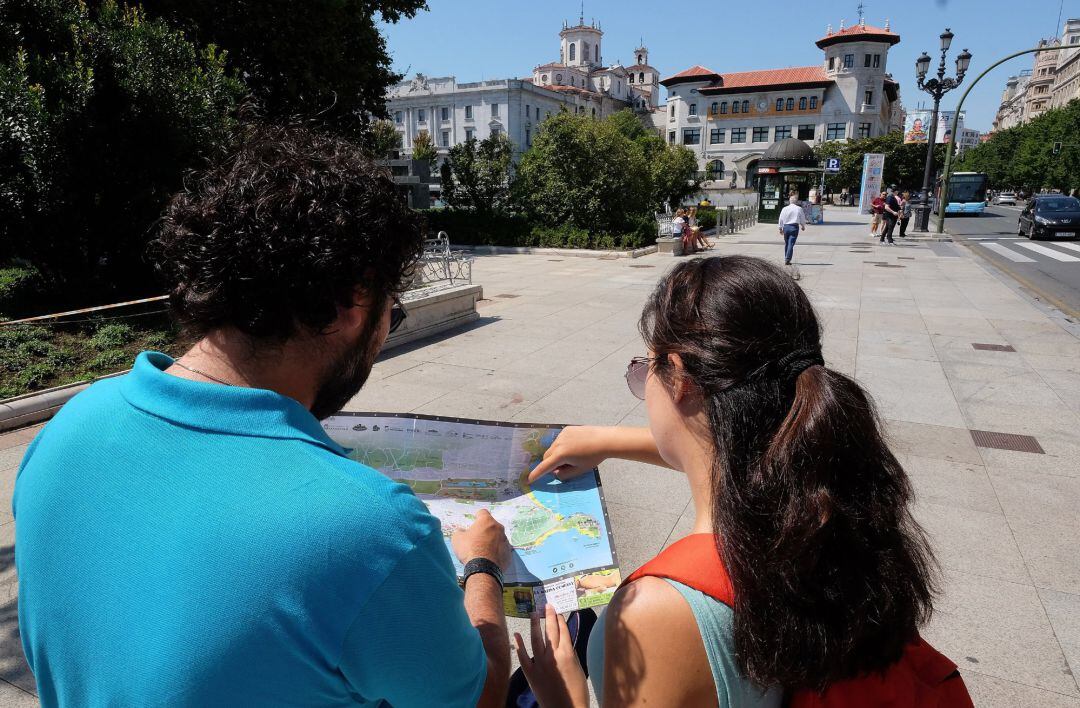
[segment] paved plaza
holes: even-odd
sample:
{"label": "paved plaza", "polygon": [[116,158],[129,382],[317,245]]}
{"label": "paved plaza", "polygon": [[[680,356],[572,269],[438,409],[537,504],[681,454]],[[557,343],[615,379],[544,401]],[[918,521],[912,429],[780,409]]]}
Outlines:
{"label": "paved plaza", "polygon": [[[796,248],[798,270],[823,322],[827,365],[858,379],[875,397],[892,443],[917,488],[917,515],[930,534],[943,571],[943,591],[926,637],[959,664],[978,706],[1080,707],[1076,672],[1080,666],[1080,337],[989,270],[968,249],[946,242],[917,241],[886,248],[869,239],[865,219],[839,209],[826,214],[834,223],[809,227]],[[467,329],[391,351],[380,359],[367,386],[347,407],[351,410],[404,412],[530,422],[646,425],[643,405],[628,392],[622,375],[630,358],[644,353],[636,327],[639,312],[656,279],[677,261],[657,254],[633,260],[546,255],[479,256],[473,280],[485,288],[478,321]],[[681,474],[636,463],[608,462],[600,469],[623,573],[627,573],[692,528],[690,494]],[[0,435],[0,706],[37,705],[18,641],[10,500],[16,468],[33,431]],[[782,242],[774,226],[763,224],[739,235],[716,238],[715,254],[745,253],[782,261]],[[1033,436],[1043,453],[976,447],[970,430]]]}

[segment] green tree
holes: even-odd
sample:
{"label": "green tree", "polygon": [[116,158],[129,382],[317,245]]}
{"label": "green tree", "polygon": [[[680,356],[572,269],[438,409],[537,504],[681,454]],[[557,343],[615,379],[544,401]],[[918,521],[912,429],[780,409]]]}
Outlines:
{"label": "green tree", "polygon": [[[894,185],[902,189],[915,190],[922,188],[927,148],[925,144],[904,144],[902,131],[894,131],[882,136],[845,141],[830,141],[814,146],[815,156],[820,160],[838,156],[842,162],[840,172],[826,176],[826,186],[834,192],[839,192],[844,187],[856,194],[861,183],[863,156],[868,153],[884,154],[883,185],[890,186]],[[946,149],[946,145],[935,145],[935,165],[938,171],[943,167]]]}
{"label": "green tree", "polygon": [[430,163],[437,159],[438,155],[437,149],[430,135],[427,131],[420,131],[413,139],[413,144],[412,159],[420,161],[427,161]]}
{"label": "green tree", "polygon": [[665,202],[675,207],[688,196],[700,190],[701,181],[698,175],[697,159],[691,151],[683,146],[670,145],[655,133],[646,129],[637,115],[629,108],[609,116],[606,120],[610,127],[631,140],[642,152],[647,164],[650,183],[649,209],[659,209]]}
{"label": "green tree", "polygon": [[244,79],[269,117],[315,116],[347,134],[358,136],[364,132],[368,116],[385,117],[385,89],[402,77],[391,71],[391,61],[379,23],[395,23],[426,8],[426,0],[307,0],[301,3],[287,0],[141,0],[151,17],[162,17],[186,31],[197,45],[213,44],[228,51],[228,67],[243,72]]}
{"label": "green tree", "polygon": [[500,133],[478,141],[472,138],[450,148],[447,160],[443,163],[441,175],[443,198],[450,207],[474,209],[485,214],[507,208],[511,189],[513,148],[512,144],[505,134]]}
{"label": "green tree", "polygon": [[231,145],[237,126],[237,105],[245,94],[244,86],[226,70],[227,57],[217,46],[197,46],[163,21],[148,19],[138,7],[122,7],[110,0],[88,6],[77,0],[11,0],[0,4],[0,260],[25,259],[38,267],[45,279],[75,298],[95,300],[152,287],[149,270],[142,258],[148,230],[171,194],[180,186],[184,172]]}
{"label": "green tree", "polygon": [[633,228],[633,217],[649,213],[652,202],[652,187],[648,165],[643,150],[619,128],[619,123],[608,120],[600,121],[569,113],[561,113],[547,120],[528,151],[521,158],[517,171],[517,200],[526,213],[546,227],[573,226],[593,232],[620,233]]}
{"label": "green tree", "polygon": [[375,120],[365,134],[363,140],[363,144],[371,155],[379,159],[384,158],[393,151],[401,147],[402,137],[390,120]]}

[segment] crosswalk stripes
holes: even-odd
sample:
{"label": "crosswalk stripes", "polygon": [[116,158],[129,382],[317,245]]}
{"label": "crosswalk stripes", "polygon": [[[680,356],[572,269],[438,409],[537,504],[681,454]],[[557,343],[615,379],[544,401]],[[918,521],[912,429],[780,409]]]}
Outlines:
{"label": "crosswalk stripes", "polygon": [[1075,251],[1080,252],[1080,245],[1072,243],[1057,242],[1055,245],[1059,247],[1066,248]]}
{"label": "crosswalk stripes", "polygon": [[979,242],[981,246],[998,254],[1014,262],[1020,262],[1032,263],[1036,260],[1025,255],[1016,252],[1000,244],[992,242]]}
{"label": "crosswalk stripes", "polygon": [[1080,262],[1080,258],[1066,254],[1038,244],[1023,242],[1015,244],[1062,262]]}

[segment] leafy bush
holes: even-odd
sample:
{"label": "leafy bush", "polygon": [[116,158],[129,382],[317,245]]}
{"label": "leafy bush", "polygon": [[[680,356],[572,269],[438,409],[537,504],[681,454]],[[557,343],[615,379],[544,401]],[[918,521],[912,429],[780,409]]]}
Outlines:
{"label": "leafy bush", "polygon": [[175,342],[176,338],[174,333],[164,332],[157,332],[147,336],[144,340],[145,348],[147,349],[164,352],[171,348]]}
{"label": "leafy bush", "polygon": [[118,323],[111,323],[100,326],[89,341],[90,346],[96,350],[101,351],[117,348],[129,343],[135,339],[136,333],[129,325]]}
{"label": "leafy bush", "polygon": [[483,214],[469,209],[438,209],[424,212],[428,226],[429,234],[432,238],[440,231],[446,231],[452,244],[512,246],[525,245],[530,231],[530,224],[524,217],[499,211]]}
{"label": "leafy bush", "polygon": [[33,363],[36,358],[49,355],[51,345],[48,339],[49,333],[44,327],[26,325],[0,326],[0,371],[16,374]]}
{"label": "leafy bush", "polygon": [[13,266],[0,269],[0,316],[7,316],[11,318],[16,318],[24,314],[34,301],[43,291],[44,281],[39,270],[31,266]]}
{"label": "leafy bush", "polygon": [[704,230],[707,230],[715,227],[717,223],[717,213],[715,208],[699,207],[696,216],[698,225]]}
{"label": "leafy bush", "polygon": [[98,376],[115,372],[131,366],[132,358],[126,351],[119,349],[110,349],[99,354],[89,361],[87,365],[87,371],[94,376]]}

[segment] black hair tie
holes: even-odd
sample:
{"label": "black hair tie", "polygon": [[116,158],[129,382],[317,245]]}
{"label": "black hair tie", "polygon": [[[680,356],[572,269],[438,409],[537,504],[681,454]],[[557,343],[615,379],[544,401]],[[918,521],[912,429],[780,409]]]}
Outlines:
{"label": "black hair tie", "polygon": [[791,380],[795,379],[806,369],[815,365],[824,365],[824,360],[820,348],[805,347],[791,352],[777,361],[774,366],[775,373],[785,379]]}

